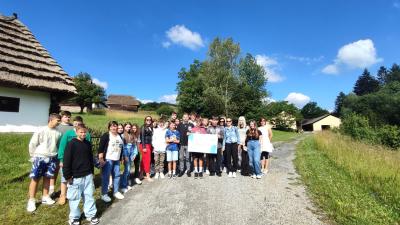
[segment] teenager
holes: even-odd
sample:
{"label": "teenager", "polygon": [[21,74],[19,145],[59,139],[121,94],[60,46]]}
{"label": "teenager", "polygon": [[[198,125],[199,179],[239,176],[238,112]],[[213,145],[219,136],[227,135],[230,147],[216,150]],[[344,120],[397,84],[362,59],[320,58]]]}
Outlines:
{"label": "teenager", "polygon": [[166,150],[167,144],[165,138],[167,130],[168,125],[168,121],[166,124],[161,118],[156,129],[155,127],[153,130],[152,144],[153,146],[154,158],[155,162],[154,163],[155,174],[154,178],[156,179],[160,178],[163,179],[165,178],[164,173],[164,165]]}
{"label": "teenager", "polygon": [[211,121],[211,125],[207,129],[207,133],[210,134],[215,134],[218,136],[217,153],[218,154],[208,154],[208,160],[209,164],[210,176],[214,176],[216,173],[220,178],[221,174],[221,169],[222,151],[222,147],[224,135],[224,127],[220,126],[218,126],[218,117],[213,116]]}
{"label": "teenager", "polygon": [[[226,170],[227,160],[226,151],[223,151],[222,161],[221,166],[223,167],[223,171],[225,174]],[[225,118],[224,117],[220,117],[219,121],[218,125],[219,123],[219,126],[224,127],[226,126]]]}
{"label": "teenager", "polygon": [[261,118],[260,121],[260,125],[259,129],[262,133],[263,134],[262,139],[263,139],[261,147],[261,156],[260,161],[261,159],[261,172],[264,174],[268,173],[268,169],[270,154],[273,150],[273,146],[271,142],[272,140],[272,132],[271,127],[267,125],[267,122],[265,118]]}
{"label": "teenager", "polygon": [[111,198],[107,195],[108,192],[109,178],[111,174],[113,181],[113,194],[115,198],[119,199],[123,199],[125,197],[119,192],[120,178],[120,160],[122,160],[123,141],[121,137],[117,132],[118,124],[115,120],[108,123],[108,132],[103,134],[100,139],[100,142],[98,152],[99,161],[102,168],[101,172],[102,178],[102,182],[101,199],[105,202],[111,202]]}
{"label": "teenager", "polygon": [[132,132],[132,124],[128,122],[124,124],[124,133],[122,134],[122,138],[124,143],[123,152],[123,158],[124,170],[122,175],[120,184],[121,186],[121,192],[124,194],[128,191],[132,189],[130,185],[129,186],[130,177],[131,165],[134,160],[136,157],[138,152],[137,147],[137,138]]}
{"label": "teenager", "polygon": [[246,124],[246,120],[244,116],[240,116],[238,120],[238,129],[240,140],[241,145],[238,145],[238,151],[239,161],[238,165],[240,166],[241,170],[241,175],[246,176],[250,176],[249,159],[247,151],[247,147],[245,146],[246,134],[247,131],[249,127]]}
{"label": "teenager", "polygon": [[197,122],[198,118],[196,113],[194,112],[193,111],[190,115],[190,119],[189,121],[193,126],[194,127],[198,125]]}
{"label": "teenager", "polygon": [[120,136],[121,135],[124,133],[124,124],[120,123],[121,124],[118,124],[117,132]]}
{"label": "teenager", "polygon": [[140,133],[140,150],[142,158],[141,163],[141,176],[142,178],[144,174],[146,175],[145,179],[150,182],[154,181],[150,178],[150,168],[151,160],[152,146],[153,126],[152,127],[153,121],[151,116],[146,116],[144,120],[144,124],[141,128]]}
{"label": "teenager", "polygon": [[261,175],[262,175],[260,167],[260,145],[262,145],[262,133],[259,129],[258,131],[257,125],[255,121],[250,121],[249,128],[249,129],[246,133],[246,144],[249,157],[250,168],[251,167],[253,171],[253,173],[251,177],[254,178],[261,179]]}
{"label": "teenager", "polygon": [[[58,153],[58,157],[60,168],[62,168],[63,168],[64,154],[66,148],[69,142],[73,139],[77,137],[77,130],[76,130],[79,125],[83,124],[83,120],[82,117],[78,116],[73,119],[73,127],[75,127],[71,130],[66,131],[62,136],[60,141],[59,144]],[[60,196],[58,202],[60,205],[64,205],[66,201],[67,186],[67,182],[64,178],[63,174],[63,170],[62,169],[60,170],[61,178],[61,191]],[[91,137],[90,133],[87,132],[86,136],[85,134],[85,139],[90,142],[91,142]]]}
{"label": "teenager", "polygon": [[[142,184],[141,180],[139,178],[139,172],[141,161],[141,156],[140,151],[139,151],[137,156],[135,157],[133,162],[134,164],[134,180],[136,184]],[[136,142],[136,148],[139,149],[140,141],[140,130],[139,126],[135,123],[136,124],[132,124],[131,133],[137,141]]]}
{"label": "teenager", "polygon": [[[193,152],[192,155],[194,167],[194,178],[196,179],[200,177],[201,178],[203,178],[203,161],[204,153]],[[207,134],[206,126],[208,123],[208,119],[206,118],[204,118],[200,121],[198,121],[197,126],[192,129],[192,133]]]}
{"label": "teenager", "polygon": [[174,120],[171,120],[169,124],[169,128],[166,133],[165,136],[165,140],[167,144],[166,151],[167,155],[168,169],[168,174],[169,178],[176,178],[176,163],[178,159],[179,151],[180,135],[179,131],[176,130],[176,124]]}
{"label": "teenager", "polygon": [[68,144],[65,150],[63,168],[63,175],[65,180],[67,180],[69,188],[67,194],[69,202],[70,213],[69,214],[69,225],[79,225],[80,223],[81,212],[79,206],[80,200],[83,199],[83,210],[87,221],[88,221],[92,224],[97,224],[100,222],[96,215],[97,211],[94,196],[94,191],[95,191],[93,178],[94,172],[93,156],[91,143],[86,138],[87,130],[83,123],[75,127],[76,138],[73,138]]}
{"label": "teenager", "polygon": [[194,126],[193,124],[189,122],[189,115],[185,112],[182,117],[182,121],[177,127],[178,132],[179,130],[180,136],[180,140],[179,161],[179,168],[180,170],[179,177],[183,176],[185,172],[189,178],[191,175],[191,158],[190,154],[188,150],[188,136],[190,132]]}
{"label": "teenager", "polygon": [[236,175],[238,159],[238,143],[240,146],[240,139],[237,127],[233,126],[233,122],[231,118],[226,118],[226,126],[224,130],[223,149],[223,151],[226,151],[226,164],[228,175],[228,177],[236,178]]}
{"label": "teenager", "polygon": [[47,205],[51,205],[56,202],[50,197],[49,192],[50,179],[54,177],[55,172],[57,165],[57,143],[61,137],[61,133],[55,129],[60,122],[61,117],[57,114],[51,114],[49,117],[49,121],[47,126],[42,128],[38,131],[34,133],[30,141],[29,146],[29,154],[31,158],[32,168],[29,176],[31,180],[29,187],[29,198],[27,206],[27,211],[32,212],[36,210],[36,202],[35,197],[37,189],[38,183],[43,176],[43,185],[42,204]]}

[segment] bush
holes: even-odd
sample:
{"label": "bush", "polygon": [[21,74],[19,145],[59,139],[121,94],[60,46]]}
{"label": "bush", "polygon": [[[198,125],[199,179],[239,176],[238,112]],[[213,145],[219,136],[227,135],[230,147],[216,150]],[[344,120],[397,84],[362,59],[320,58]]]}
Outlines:
{"label": "bush", "polygon": [[163,115],[169,117],[172,113],[174,110],[173,108],[167,105],[163,105],[159,107],[156,111],[158,115],[163,116]]}
{"label": "bush", "polygon": [[94,109],[90,111],[88,111],[88,114],[95,115],[106,115],[106,110],[104,109]]}
{"label": "bush", "polygon": [[366,117],[358,115],[354,113],[352,113],[347,115],[343,118],[341,126],[340,125],[341,132],[352,137],[357,140],[367,140],[373,143],[376,141],[375,133],[371,128],[368,120]]}
{"label": "bush", "polygon": [[400,127],[396,126],[386,125],[384,125],[377,130],[377,136],[381,144],[388,146],[395,149],[399,149],[400,147]]}

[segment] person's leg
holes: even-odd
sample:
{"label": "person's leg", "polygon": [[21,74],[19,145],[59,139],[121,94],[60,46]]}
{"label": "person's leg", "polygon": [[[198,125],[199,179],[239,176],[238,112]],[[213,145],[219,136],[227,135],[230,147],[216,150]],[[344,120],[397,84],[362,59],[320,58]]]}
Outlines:
{"label": "person's leg", "polygon": [[180,173],[182,174],[185,170],[185,165],[186,159],[185,155],[186,151],[185,150],[185,146],[181,145],[180,147],[179,156],[179,165]]}
{"label": "person's leg", "polygon": [[31,199],[35,199],[35,197],[37,189],[39,179],[35,178],[32,178],[29,186],[29,198]]}
{"label": "person's leg", "polygon": [[101,170],[102,182],[101,187],[101,191],[102,195],[104,195],[108,193],[109,178],[111,173],[111,161],[107,159],[104,165]]}
{"label": "person's leg", "polygon": [[151,156],[152,148],[150,144],[146,144],[146,149],[148,150],[144,153],[145,157],[143,157],[144,165],[144,170],[146,174],[146,178],[149,179],[150,179],[150,172]]}
{"label": "person's leg", "polygon": [[232,169],[232,172],[236,172],[238,167],[238,151],[237,146],[239,146],[235,143],[233,144],[232,145],[232,160],[233,158],[232,167],[233,165]]}
{"label": "person's leg", "polygon": [[120,179],[120,161],[112,161],[112,169],[113,183],[113,192],[114,194],[119,191]]}
{"label": "person's leg", "polygon": [[267,151],[265,162],[265,171],[267,172],[269,168],[270,153],[268,152]]}
{"label": "person's leg", "polygon": [[79,205],[83,191],[83,178],[74,178],[72,183],[69,187],[67,192],[67,196],[70,210],[69,216],[69,220],[80,219],[81,213],[80,208],[79,210]]}
{"label": "person's leg", "polygon": [[228,173],[227,166],[228,165],[227,158],[228,160],[226,146],[225,144],[225,150],[223,152],[223,158],[222,163],[223,161],[223,166],[227,171]]}
{"label": "person's leg", "polygon": [[236,168],[241,170],[242,168],[242,153],[241,155],[242,151],[242,146],[244,145],[238,145],[238,146],[237,150],[238,148],[237,154],[238,152],[238,164],[237,162],[238,168]]}
{"label": "person's leg", "polygon": [[226,164],[225,166],[227,167],[227,171],[228,173],[233,172],[232,163],[232,158],[233,144],[229,144],[231,143],[225,145],[226,147],[225,152],[226,150]]}
{"label": "person's leg", "polygon": [[86,218],[90,219],[91,218],[96,216],[97,210],[94,197],[94,195],[93,197],[95,187],[94,189],[93,175],[91,174],[84,177],[83,190],[84,201],[83,204],[83,210]]}
{"label": "person's leg", "polygon": [[249,175],[249,161],[248,152],[244,150],[242,150],[242,172],[241,170],[242,175],[246,176]]}
{"label": "person's leg", "polygon": [[58,203],[61,205],[64,205],[66,201],[67,186],[67,182],[63,176],[63,171],[61,167],[59,172],[61,179],[60,187],[60,191],[61,191]]}
{"label": "person's leg", "polygon": [[142,153],[141,155],[140,151],[136,157],[133,162],[134,162],[134,178],[139,178],[139,170],[141,162],[141,157]]}
{"label": "person's leg", "polygon": [[196,173],[198,173],[198,160],[197,155],[194,155],[193,157],[194,171]]}
{"label": "person's leg", "polygon": [[221,173],[221,169],[222,157],[222,150],[220,147],[218,150],[217,148],[216,163],[216,169],[215,167],[216,173]]}
{"label": "person's leg", "polygon": [[255,142],[254,155],[254,166],[255,174],[257,175],[261,175],[261,173],[260,160],[259,160],[261,155],[260,150],[260,144],[257,140],[257,142]]}
{"label": "person's leg", "polygon": [[128,148],[126,147],[124,147],[123,152],[123,156],[124,162],[123,160],[124,168],[123,173],[120,180],[120,188],[123,189],[127,188],[128,184],[128,170],[127,166],[129,163],[128,159],[129,155],[128,152]]}
{"label": "person's leg", "polygon": [[254,155],[253,157],[254,153],[253,155],[254,150],[253,141],[249,141],[248,144],[247,153],[248,151],[249,163],[250,167],[254,174],[255,174],[254,171],[255,172],[254,169]]}
{"label": "person's leg", "polygon": [[161,172],[161,164],[159,154],[160,153],[156,152],[154,154],[154,166],[156,175]]}
{"label": "person's leg", "polygon": [[42,196],[44,197],[49,196],[49,192],[50,180],[52,178],[44,177],[43,178],[43,192]]}
{"label": "person's leg", "polygon": [[54,172],[54,175],[51,179],[50,177],[49,188],[49,195],[52,195],[54,192],[57,180],[58,174],[60,170],[59,162],[58,161]]}

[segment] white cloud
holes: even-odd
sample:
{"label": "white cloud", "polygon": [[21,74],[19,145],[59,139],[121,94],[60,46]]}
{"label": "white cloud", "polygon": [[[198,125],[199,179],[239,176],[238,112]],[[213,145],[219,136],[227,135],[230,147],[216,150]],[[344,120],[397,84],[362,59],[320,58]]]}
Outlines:
{"label": "white cloud", "polygon": [[146,104],[152,102],[156,102],[154,100],[144,99],[136,99],[139,101],[143,104]]}
{"label": "white cloud", "polygon": [[175,44],[183,46],[193,50],[195,50],[199,48],[204,47],[204,42],[200,34],[196,32],[193,32],[187,28],[183,25],[176,25],[172,27],[167,31],[166,32],[166,36],[169,40],[162,43],[163,47],[168,48],[171,44]]}
{"label": "white cloud", "polygon": [[176,102],[177,94],[173,94],[169,95],[164,95],[159,98],[159,101],[162,102],[167,102],[172,104],[176,104]]}
{"label": "white cloud", "polygon": [[100,81],[99,79],[95,78],[92,79],[93,83],[94,83],[99,86],[104,87],[102,88],[107,89],[108,87],[108,83],[104,81]]}
{"label": "white cloud", "polygon": [[272,58],[265,55],[256,55],[255,57],[257,64],[263,67],[266,73],[266,77],[268,78],[268,81],[273,83],[283,81],[284,79],[284,77],[279,74],[276,70],[277,70],[278,64],[277,60]]}
{"label": "white cloud", "polygon": [[297,56],[290,55],[286,56],[288,59],[296,61],[307,64],[308,65],[322,61],[324,58],[324,56],[314,57],[309,57]]}
{"label": "white cloud", "polygon": [[285,99],[285,101],[288,101],[289,103],[293,103],[296,107],[301,108],[309,102],[310,102],[310,97],[307,96],[301,93],[292,92],[288,94],[288,95]]}
{"label": "white cloud", "polygon": [[335,74],[339,73],[341,67],[346,66],[350,68],[366,68],[375,64],[379,62],[383,61],[383,59],[377,57],[376,49],[375,49],[373,41],[370,39],[365,39],[363,40],[359,40],[355,42],[342,46],[338,51],[337,56],[333,63],[323,68],[322,72],[329,74]]}
{"label": "white cloud", "polygon": [[264,97],[264,101],[263,99],[264,103],[268,104],[274,102],[276,102],[276,100],[270,97],[266,97],[265,99]]}

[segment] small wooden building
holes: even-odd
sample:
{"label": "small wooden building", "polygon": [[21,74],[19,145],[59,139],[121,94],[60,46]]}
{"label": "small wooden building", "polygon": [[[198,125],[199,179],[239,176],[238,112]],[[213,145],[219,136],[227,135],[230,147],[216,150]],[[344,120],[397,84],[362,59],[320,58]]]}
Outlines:
{"label": "small wooden building", "polygon": [[336,117],[329,114],[327,114],[316,118],[303,120],[302,123],[302,130],[305,131],[315,131],[328,130],[334,128],[339,128],[339,127],[341,123],[341,119]]}
{"label": "small wooden building", "polygon": [[139,107],[140,103],[137,99],[131,96],[125,95],[109,95],[106,103],[110,111],[111,110],[117,110],[130,111],[137,112]]}
{"label": "small wooden building", "polygon": [[18,20],[16,14],[11,17],[4,16],[0,14],[0,132],[30,132],[35,131],[37,127],[46,125],[49,113],[53,112],[57,112],[59,108],[58,104],[62,99],[70,97],[77,93],[72,79],[57,63],[23,23]]}

